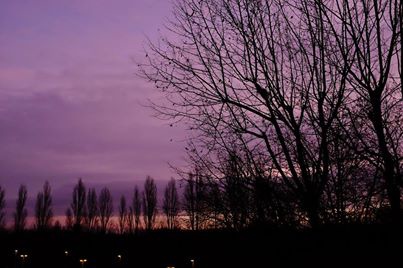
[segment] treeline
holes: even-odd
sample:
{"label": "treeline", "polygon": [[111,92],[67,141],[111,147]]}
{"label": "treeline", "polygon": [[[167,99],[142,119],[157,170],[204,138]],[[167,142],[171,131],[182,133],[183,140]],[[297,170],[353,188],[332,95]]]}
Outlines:
{"label": "treeline", "polygon": [[[187,219],[179,220],[179,214],[182,208],[176,185],[176,181],[172,178],[165,187],[161,207],[158,203],[157,188],[154,179],[147,175],[142,192],[136,185],[134,188],[132,196],[128,199],[123,195],[120,197],[116,211],[110,190],[105,187],[98,193],[95,188],[87,188],[81,178],[74,187],[72,194],[72,200],[65,214],[65,222],[63,223],[58,220],[54,221],[53,202],[50,183],[45,182],[43,189],[37,195],[34,210],[34,228],[40,230],[45,230],[53,228],[59,229],[104,232],[134,233],[142,229],[150,230],[157,227],[162,228],[174,229],[186,226]],[[13,215],[13,230],[17,231],[21,231],[27,228],[28,211],[26,206],[28,193],[25,185],[21,185],[18,190],[18,194]],[[7,224],[6,219],[6,200],[5,189],[0,186],[0,229],[5,229]],[[186,198],[182,203],[186,206]],[[112,218],[117,218],[116,223]]]}
{"label": "treeline", "polygon": [[[187,181],[184,192],[185,208],[192,229],[214,228],[241,229],[258,227],[279,226],[295,228],[312,226],[305,210],[301,207],[300,198],[274,168],[270,168],[267,160],[257,147],[253,152],[243,145],[232,142],[230,147],[225,150],[211,150],[203,155],[203,149],[191,143],[187,146],[190,165],[190,169],[177,171]],[[331,176],[320,198],[320,205],[317,209],[320,225],[373,224],[387,224],[394,223],[389,203],[385,195],[385,190],[379,170],[374,168],[364,160],[350,151],[347,155],[348,159],[338,160],[337,169]],[[348,151],[346,147],[342,150]],[[401,210],[400,217],[403,215]]]}
{"label": "treeline", "polygon": [[[248,228],[276,226],[296,228],[308,225],[308,220],[298,205],[298,201],[282,182],[277,178],[275,173],[264,171],[265,163],[249,155],[249,151],[239,147],[230,154],[224,151],[216,152],[216,158],[211,150],[207,156],[200,157],[190,143],[189,158],[193,163],[193,169],[185,171],[177,170],[182,177],[184,188],[182,194],[178,193],[176,181],[172,178],[167,184],[159,199],[154,178],[147,176],[142,190],[135,186],[131,196],[127,197],[123,195],[114,203],[110,190],[106,187],[97,192],[95,188],[87,188],[80,178],[72,191],[71,202],[65,212],[64,223],[54,219],[52,190],[48,181],[43,186],[43,190],[37,193],[34,209],[34,221],[33,228],[39,230],[59,229],[107,233],[112,232],[123,234],[136,233],[142,230],[151,230],[156,228],[201,230],[206,229],[226,229],[239,230]],[[346,177],[343,184],[339,183],[329,188],[323,206],[328,209],[322,212],[324,224],[378,223],[387,223],[391,221],[389,208],[374,203],[383,201],[374,188],[372,192],[366,192],[367,185],[375,179],[369,176],[365,169],[354,172],[355,177]],[[28,210],[26,205],[28,193],[25,185],[20,185],[13,215],[12,229],[17,232],[27,229]],[[0,186],[0,229],[6,229],[5,189]],[[162,204],[157,203],[162,198]],[[353,178],[356,183],[352,183]]]}

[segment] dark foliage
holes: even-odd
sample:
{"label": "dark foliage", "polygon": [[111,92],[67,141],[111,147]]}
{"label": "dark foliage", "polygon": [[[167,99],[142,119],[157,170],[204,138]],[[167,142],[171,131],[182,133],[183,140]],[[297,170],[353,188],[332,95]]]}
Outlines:
{"label": "dark foliage", "polygon": [[43,187],[43,191],[38,193],[35,206],[36,228],[41,229],[46,229],[50,228],[53,215],[52,204],[51,188],[49,182],[45,182],[44,186]]}
{"label": "dark foliage", "polygon": [[26,220],[28,213],[26,206],[27,194],[27,190],[26,186],[22,185],[19,188],[17,201],[16,202],[16,207],[14,215],[14,230],[17,231],[21,231],[25,229],[26,225]]}
{"label": "dark foliage", "polygon": [[5,208],[6,204],[5,199],[5,189],[0,186],[0,230],[5,228],[6,222],[6,215]]}
{"label": "dark foliage", "polygon": [[157,189],[153,178],[149,176],[148,175],[144,184],[143,201],[142,200],[143,210],[143,216],[145,227],[147,230],[151,230],[154,226],[157,212]]}
{"label": "dark foliage", "polygon": [[72,197],[71,210],[73,215],[73,219],[74,223],[73,224],[75,229],[81,229],[84,223],[85,223],[85,219],[87,214],[86,199],[86,189],[82,179],[79,179],[79,180],[76,186],[74,187]]}
{"label": "dark foliage", "polygon": [[113,200],[110,192],[108,188],[103,188],[101,191],[99,198],[99,206],[100,226],[100,230],[105,233],[108,229],[110,223],[110,219],[112,215],[113,211]]}

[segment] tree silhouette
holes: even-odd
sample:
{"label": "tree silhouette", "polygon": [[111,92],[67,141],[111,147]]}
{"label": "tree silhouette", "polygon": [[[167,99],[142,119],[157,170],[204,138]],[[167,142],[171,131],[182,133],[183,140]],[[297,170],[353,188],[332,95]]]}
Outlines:
{"label": "tree silhouette", "polygon": [[5,228],[6,224],[6,215],[5,208],[6,204],[5,199],[5,189],[2,188],[2,186],[0,186],[0,230]]}
{"label": "tree silhouette", "polygon": [[[178,171],[186,182],[184,194],[184,208],[189,217],[189,227],[194,229],[196,224],[192,225],[197,220],[202,224],[203,228],[212,227],[218,228],[220,227],[240,229],[252,226],[277,225],[293,225],[297,222],[296,201],[293,195],[276,175],[275,169],[268,166],[269,161],[262,155],[259,147],[255,147],[255,151],[251,151],[241,143],[242,139],[238,137],[237,140],[226,141],[225,144],[231,144],[231,147],[210,148],[207,154],[201,154],[194,143],[188,143],[188,156],[189,166],[194,167],[189,171]],[[196,181],[199,186],[196,189]]]}
{"label": "tree silhouette", "polygon": [[128,207],[127,218],[127,230],[129,234],[135,233],[136,227],[135,229],[135,224],[134,211],[132,206],[130,206]]}
{"label": "tree silhouette", "polygon": [[5,210],[6,206],[6,191],[0,185],[0,230],[5,228],[6,226],[6,214]]}
{"label": "tree silhouette", "polygon": [[87,197],[87,218],[86,220],[89,230],[95,230],[98,226],[98,215],[99,217],[98,201],[97,196],[95,188],[92,188],[88,190]]}
{"label": "tree silhouette", "polygon": [[249,212],[249,188],[247,182],[248,178],[244,174],[241,166],[238,157],[235,152],[231,152],[227,161],[227,166],[225,167],[224,186],[224,193],[225,199],[228,204],[228,213],[226,213],[227,221],[231,228],[237,229],[241,229],[245,227],[247,222],[250,217]]}
{"label": "tree silhouette", "polygon": [[27,214],[28,214],[26,207],[27,194],[27,190],[25,185],[21,185],[19,188],[17,201],[16,202],[16,209],[14,215],[14,230],[17,231],[21,231],[25,229],[26,223]]}
{"label": "tree silhouette", "polygon": [[198,215],[197,204],[196,187],[195,185],[196,183],[193,178],[193,175],[190,175],[184,190],[184,198],[183,203],[184,209],[186,212],[189,218],[189,223],[191,230],[197,230],[199,225],[198,222],[199,217]]}
{"label": "tree silhouette", "polygon": [[[155,110],[167,119],[190,119],[191,129],[198,129],[197,139],[209,150],[230,148],[234,140],[227,137],[236,136],[235,143],[246,141],[247,150],[254,151],[258,146],[267,160],[267,168],[276,171],[271,178],[276,181],[295,203],[302,219],[308,219],[310,225],[314,227],[328,220],[329,191],[334,186],[333,181],[343,182],[343,173],[335,172],[340,166],[336,153],[336,140],[354,148],[354,154],[373,165],[369,173],[376,185],[366,182],[368,194],[374,193],[373,187],[382,189],[386,195],[396,222],[400,212],[403,126],[401,113],[403,106],[399,39],[402,13],[400,1],[336,1],[334,5],[329,5],[327,1],[202,1],[184,0],[175,2],[174,21],[167,27],[171,34],[180,38],[162,38],[158,44],[149,44],[146,64],[141,65],[142,74],[153,83],[165,97],[163,103],[154,105]],[[379,194],[370,202],[378,202],[385,194]],[[378,172],[382,173],[381,181],[377,180]],[[343,163],[350,166],[350,158]],[[367,194],[359,198],[369,199]]]}
{"label": "tree silhouette", "polygon": [[119,208],[119,231],[122,235],[124,233],[128,224],[128,218],[129,216],[126,201],[126,199],[124,195],[122,195],[120,199]]}
{"label": "tree silhouette", "polygon": [[189,225],[191,230],[199,230],[204,222],[204,214],[206,207],[205,205],[206,189],[205,185],[202,180],[202,177],[198,169],[196,169],[195,173],[191,173],[186,181],[183,197],[183,209],[185,210],[188,217]]}
{"label": "tree silhouette", "polygon": [[[360,140],[369,154],[378,156],[379,160],[374,163],[382,173],[382,179],[386,186],[386,191],[393,218],[396,223],[400,222],[401,204],[401,166],[402,152],[399,145],[403,131],[401,127],[403,120],[401,115],[403,107],[403,94],[401,80],[401,63],[398,50],[402,56],[398,41],[401,37],[402,21],[402,1],[387,0],[389,1],[372,1],[367,3],[363,1],[344,2],[344,11],[338,11],[337,16],[332,16],[334,10],[323,8],[323,19],[327,24],[334,23],[340,26],[329,28],[335,40],[334,44],[342,55],[343,65],[347,62],[351,65],[348,69],[348,76],[354,98],[352,99],[354,106],[347,109],[351,112],[356,108],[362,116],[361,120],[367,120],[365,138]],[[353,133],[362,137],[362,129],[354,129]]]}
{"label": "tree silhouette", "polygon": [[52,206],[52,202],[51,189],[50,185],[48,181],[46,181],[43,187],[43,191],[38,193],[36,200],[35,209],[36,224],[36,228],[41,230],[48,229],[50,228],[53,215]]}
{"label": "tree silhouette", "polygon": [[105,187],[101,190],[99,198],[99,208],[100,224],[100,228],[102,232],[106,232],[109,226],[111,215],[112,217],[113,209],[113,200],[111,195],[109,189]]}
{"label": "tree silhouette", "polygon": [[71,209],[73,214],[74,220],[74,227],[80,229],[84,223],[87,211],[86,210],[86,191],[85,186],[81,178],[75,186],[73,192],[72,198],[73,200],[71,204]]}
{"label": "tree silhouette", "polygon": [[67,230],[71,230],[73,227],[74,226],[73,213],[71,209],[72,208],[67,208],[65,214],[66,214],[65,223],[65,227]]}
{"label": "tree silhouette", "polygon": [[133,194],[132,205],[133,214],[134,220],[135,231],[137,232],[138,230],[141,226],[140,218],[141,214],[141,210],[142,206],[141,198],[139,190],[137,186],[135,186]]}
{"label": "tree silhouette", "polygon": [[153,178],[149,176],[148,175],[144,184],[143,201],[142,203],[143,207],[143,215],[145,226],[147,230],[151,230],[153,228],[157,211],[157,189]]}
{"label": "tree silhouette", "polygon": [[163,206],[163,210],[166,216],[168,229],[174,229],[176,226],[176,220],[179,210],[180,206],[179,201],[175,180],[171,178],[166,187],[164,193]]}

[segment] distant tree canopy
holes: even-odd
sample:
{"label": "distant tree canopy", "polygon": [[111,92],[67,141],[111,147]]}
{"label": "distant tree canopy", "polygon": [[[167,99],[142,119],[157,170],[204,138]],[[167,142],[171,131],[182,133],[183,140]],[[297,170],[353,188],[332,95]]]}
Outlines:
{"label": "distant tree canopy", "polygon": [[141,226],[140,215],[141,217],[141,208],[142,206],[140,192],[137,186],[134,189],[132,202],[132,206],[134,222],[134,228],[136,232]]}
{"label": "distant tree canopy", "polygon": [[119,231],[121,234],[125,233],[128,224],[129,218],[129,208],[128,210],[126,199],[124,195],[122,195],[120,199],[119,208]]}
{"label": "distant tree canopy", "polygon": [[173,229],[177,227],[177,217],[180,209],[180,205],[179,198],[177,191],[175,179],[171,178],[166,187],[164,192],[163,205],[163,211],[166,216],[168,229]]}
{"label": "distant tree canopy", "polygon": [[44,229],[48,229],[50,228],[53,215],[52,204],[51,188],[49,182],[46,181],[43,187],[43,191],[38,193],[35,206],[36,228],[43,230]]}
{"label": "distant tree canopy", "polygon": [[77,228],[81,228],[84,223],[87,214],[86,199],[86,189],[82,179],[79,179],[79,180],[75,187],[74,188],[72,196],[71,210],[73,214],[74,227]]}
{"label": "distant tree canopy", "polygon": [[26,225],[26,221],[28,212],[26,208],[27,194],[27,189],[25,185],[21,185],[18,191],[18,195],[16,203],[16,209],[14,215],[14,230],[17,231],[21,231],[25,229]]}
{"label": "distant tree canopy", "polygon": [[91,230],[96,230],[98,226],[99,220],[99,214],[98,201],[96,192],[95,188],[91,188],[88,190],[87,197],[87,210],[88,210],[86,219],[87,227]]}
{"label": "distant tree canopy", "polygon": [[[185,191],[187,210],[198,217],[202,214],[212,220],[234,228],[265,223],[291,224],[307,222],[312,226],[327,223],[365,222],[376,219],[376,211],[381,208],[389,211],[389,218],[397,224],[401,218],[401,197],[403,161],[403,146],[402,25],[402,1],[326,0],[251,1],[247,0],[212,1],[179,0],[175,2],[173,19],[167,27],[170,36],[149,45],[146,57],[148,61],[140,66],[142,75],[153,83],[164,96],[164,101],[153,105],[161,117],[178,120],[183,118],[196,133],[188,146],[189,160],[194,167],[186,176],[193,174]],[[200,213],[194,207],[194,183],[203,185],[203,207],[211,211]]]}
{"label": "distant tree canopy", "polygon": [[209,212],[205,209],[205,202],[207,201],[206,192],[205,181],[203,181],[203,178],[196,168],[194,175],[191,173],[187,179],[184,191],[183,198],[183,207],[188,217],[188,224],[191,230],[197,230],[201,229],[204,222],[203,212]]}
{"label": "distant tree canopy", "polygon": [[65,216],[65,227],[67,230],[71,230],[73,227],[73,214],[71,209],[70,207],[66,209]]}
{"label": "distant tree canopy", "polygon": [[101,231],[106,232],[109,226],[111,217],[113,212],[113,200],[110,192],[108,188],[103,188],[101,191],[99,198],[99,209],[100,223],[100,227]]}
{"label": "distant tree canopy", "polygon": [[6,204],[5,199],[5,190],[1,185],[0,187],[0,230],[5,228],[6,224],[6,215],[5,208]]}
{"label": "distant tree canopy", "polygon": [[144,184],[143,201],[142,203],[143,207],[143,218],[146,230],[150,230],[154,227],[157,211],[157,189],[153,178],[149,176],[148,175]]}

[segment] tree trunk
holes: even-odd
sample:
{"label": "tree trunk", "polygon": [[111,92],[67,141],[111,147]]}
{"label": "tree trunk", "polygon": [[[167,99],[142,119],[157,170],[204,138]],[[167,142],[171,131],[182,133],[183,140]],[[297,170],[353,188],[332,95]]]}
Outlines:
{"label": "tree trunk", "polygon": [[399,185],[397,179],[397,175],[394,170],[393,159],[388,147],[386,137],[384,131],[382,114],[381,103],[381,98],[380,93],[376,92],[371,95],[372,113],[370,117],[376,133],[378,141],[379,152],[382,159],[383,170],[382,171],[383,175],[383,179],[385,183],[390,206],[391,210],[391,219],[394,224],[399,224],[400,220],[400,190]]}

